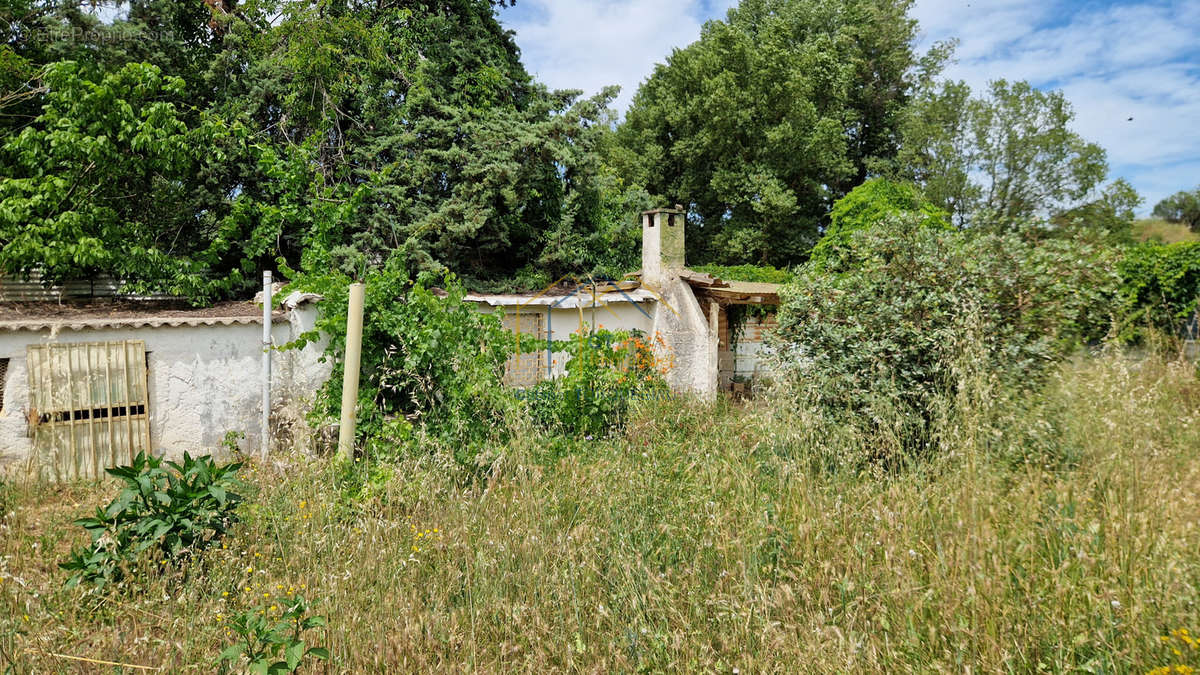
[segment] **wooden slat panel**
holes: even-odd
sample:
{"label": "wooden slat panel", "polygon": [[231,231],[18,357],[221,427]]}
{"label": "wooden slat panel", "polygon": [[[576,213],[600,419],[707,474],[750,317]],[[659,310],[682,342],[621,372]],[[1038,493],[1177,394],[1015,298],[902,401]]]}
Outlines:
{"label": "wooden slat panel", "polygon": [[27,356],[33,424],[34,457],[29,469],[43,477],[64,480],[96,478],[102,476],[104,468],[129,461],[136,453],[150,450],[149,408],[144,341],[132,340],[121,342],[48,344],[27,347]]}

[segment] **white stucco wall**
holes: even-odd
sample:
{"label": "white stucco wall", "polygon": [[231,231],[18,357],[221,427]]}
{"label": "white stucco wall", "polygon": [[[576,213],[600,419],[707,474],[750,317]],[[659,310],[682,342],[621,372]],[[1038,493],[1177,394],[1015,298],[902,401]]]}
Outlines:
{"label": "white stucco wall", "polygon": [[[628,331],[637,330],[650,334],[655,302],[634,303],[626,302],[613,302],[603,307],[583,309],[582,322],[590,326],[615,331]],[[550,318],[551,340],[566,341],[582,326],[579,309],[552,309]],[[565,364],[569,357],[565,352],[555,352],[552,356],[551,368],[555,378],[565,373]],[[639,305],[642,311],[638,310]]]}
{"label": "white stucco wall", "polygon": [[[134,327],[72,330],[0,331],[0,358],[10,358],[0,418],[0,471],[11,469],[28,458],[32,448],[26,416],[29,404],[25,348],[31,344],[111,341],[131,339],[144,341],[148,355],[148,390],[150,401],[151,441],[154,452],[172,457],[217,451],[227,431],[244,432],[243,450],[255,450],[259,447],[262,323],[229,325]],[[330,373],[330,364],[318,362],[325,346],[323,341],[298,350],[278,351],[274,353],[272,376],[272,407],[276,413],[286,406],[305,406]],[[275,344],[282,345],[313,328],[318,308],[308,303],[288,313],[288,321],[273,323],[272,334]]]}

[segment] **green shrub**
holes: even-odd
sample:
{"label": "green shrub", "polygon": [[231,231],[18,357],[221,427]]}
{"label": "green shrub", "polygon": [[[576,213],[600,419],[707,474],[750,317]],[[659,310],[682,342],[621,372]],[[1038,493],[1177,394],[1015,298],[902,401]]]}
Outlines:
{"label": "green shrub", "polygon": [[236,477],[241,463],[217,465],[209,455],[195,458],[185,453],[182,464],[139,453],[130,465],[107,469],[108,473],[124,482],[125,486],[106,508],[97,508],[95,516],[76,520],[90,535],[90,545],[74,551],[59,567],[72,573],[66,584],[68,588],[84,583],[100,587],[121,582],[128,565],[146,559],[175,562],[191,557],[221,539],[236,520],[236,509],[242,498],[235,490],[242,486]]}
{"label": "green shrub", "polygon": [[546,428],[573,435],[602,435],[622,425],[632,400],[666,396],[668,391],[662,377],[668,365],[659,363],[650,340],[639,333],[599,330],[591,332],[579,331],[570,340],[556,343],[555,350],[567,352],[566,373],[563,377],[541,383],[521,394],[529,402],[531,414],[535,422]]}
{"label": "green shrub", "polygon": [[1200,306],[1200,242],[1182,242],[1171,244],[1145,244],[1129,248],[1117,267],[1121,278],[1120,297],[1124,319],[1121,336],[1127,339],[1136,339],[1147,326],[1173,334],[1179,334],[1193,321]]}
{"label": "green shrub", "polygon": [[768,265],[737,265],[733,266],[715,265],[710,264],[692,267],[693,270],[713,275],[727,281],[739,281],[784,284],[789,282],[794,278],[794,274],[789,269],[781,269]]}
{"label": "green shrub", "polygon": [[802,268],[796,282],[783,290],[778,330],[772,340],[780,392],[795,395],[837,421],[894,437],[895,443],[881,454],[909,453],[928,447],[935,419],[967,375],[960,367],[965,351],[979,347],[978,367],[1019,390],[1036,385],[1052,364],[1085,341],[1097,338],[1111,321],[1109,309],[1116,285],[1112,256],[1099,249],[1062,239],[1034,244],[1012,234],[975,235],[928,227],[922,218],[907,215],[852,234],[845,251],[858,265],[834,275],[814,263]]}
{"label": "green shrub", "polygon": [[876,226],[898,216],[910,217],[923,226],[937,230],[952,230],[948,215],[925,199],[914,184],[879,178],[864,182],[835,203],[830,214],[830,224],[811,252],[810,263],[819,268],[834,271],[844,269],[854,263],[848,257],[853,233]]}
{"label": "green shrub", "polygon": [[[357,440],[362,446],[381,453],[404,451],[418,435],[452,448],[456,460],[465,466],[475,467],[482,447],[504,429],[504,417],[517,408],[513,394],[501,385],[505,363],[515,349],[516,337],[502,326],[502,315],[485,313],[462,300],[466,293],[461,283],[451,275],[443,277],[444,293],[430,288],[431,275],[414,279],[398,254],[381,267],[370,271],[361,279],[366,285],[357,432]],[[325,358],[334,359],[333,374],[318,394],[313,412],[314,421],[336,420],[340,410],[349,285],[353,279],[336,270],[302,276],[294,286],[325,295],[316,329],[303,339],[316,341],[321,333],[330,338]]]}

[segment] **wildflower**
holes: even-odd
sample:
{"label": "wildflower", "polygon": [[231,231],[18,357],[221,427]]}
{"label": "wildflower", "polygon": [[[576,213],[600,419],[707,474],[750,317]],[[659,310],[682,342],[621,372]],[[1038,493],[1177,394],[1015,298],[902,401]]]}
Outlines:
{"label": "wildflower", "polygon": [[246,569],[246,573],[253,573],[254,569],[252,566],[248,566]]}

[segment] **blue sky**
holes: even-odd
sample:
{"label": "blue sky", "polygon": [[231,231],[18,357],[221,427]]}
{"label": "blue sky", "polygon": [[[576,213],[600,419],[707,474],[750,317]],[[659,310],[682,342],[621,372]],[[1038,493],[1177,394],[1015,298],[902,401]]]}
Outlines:
{"label": "blue sky", "polygon": [[[923,44],[958,37],[957,61],[947,68],[946,76],[966,81],[979,91],[992,79],[1027,80],[1038,87],[1062,89],[1076,110],[1075,131],[1107,149],[1112,177],[1127,177],[1146,200],[1141,209],[1144,214],[1162,197],[1200,184],[1200,1],[1128,2],[1049,0],[917,0],[912,13],[921,23]],[[516,7],[500,10],[501,21],[515,32],[527,68],[550,87],[583,89],[590,94],[611,83],[624,88],[616,106],[623,112],[640,82],[675,48],[697,40],[703,21],[722,17],[735,0],[518,0]]]}

